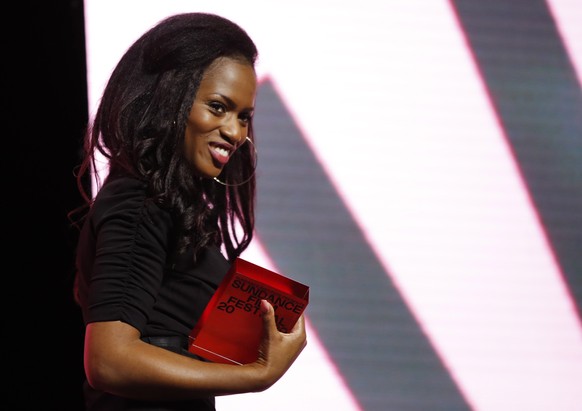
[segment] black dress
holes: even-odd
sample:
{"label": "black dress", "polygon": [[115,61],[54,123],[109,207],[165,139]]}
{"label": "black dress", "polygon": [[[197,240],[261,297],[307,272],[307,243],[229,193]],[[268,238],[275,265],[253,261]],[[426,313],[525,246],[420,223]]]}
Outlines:
{"label": "black dress", "polygon": [[[101,321],[121,321],[129,324],[139,330],[143,340],[186,355],[192,356],[187,350],[188,335],[220,282],[228,270],[229,264],[217,247],[207,247],[194,266],[191,251],[174,258],[171,251],[173,223],[169,213],[146,198],[145,184],[137,179],[123,177],[106,182],[97,195],[80,235],[77,253],[77,266],[79,277],[79,299],[85,324]],[[149,402],[129,400],[94,390],[85,382],[86,409],[91,411],[104,410],[214,410],[214,397],[190,401],[168,402]]]}

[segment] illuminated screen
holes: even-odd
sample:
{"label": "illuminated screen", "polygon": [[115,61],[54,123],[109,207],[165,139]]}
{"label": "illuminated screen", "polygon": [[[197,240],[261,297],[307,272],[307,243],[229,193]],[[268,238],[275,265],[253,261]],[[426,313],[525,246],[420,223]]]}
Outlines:
{"label": "illuminated screen", "polygon": [[310,285],[307,348],[286,375],[266,392],[217,398],[218,410],[344,410],[493,411],[580,410],[582,399],[582,115],[582,4],[573,0],[531,1],[426,0],[358,1],[205,1],[85,0],[90,114],[94,111],[108,74],[131,42],[161,19],[177,12],[206,11],[229,17],[248,31],[260,50],[258,69],[260,83],[255,120],[258,167],[258,207],[256,240],[242,257]]}

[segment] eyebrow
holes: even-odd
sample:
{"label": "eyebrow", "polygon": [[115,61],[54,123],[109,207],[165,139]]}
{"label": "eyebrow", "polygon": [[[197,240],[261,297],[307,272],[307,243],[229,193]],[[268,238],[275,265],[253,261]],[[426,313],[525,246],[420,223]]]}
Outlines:
{"label": "eyebrow", "polygon": [[[215,93],[222,98],[227,102],[230,107],[237,107],[236,103],[230,98],[227,96],[220,93]],[[250,112],[254,112],[255,108],[254,106],[250,106],[252,107],[248,107],[240,111]]]}

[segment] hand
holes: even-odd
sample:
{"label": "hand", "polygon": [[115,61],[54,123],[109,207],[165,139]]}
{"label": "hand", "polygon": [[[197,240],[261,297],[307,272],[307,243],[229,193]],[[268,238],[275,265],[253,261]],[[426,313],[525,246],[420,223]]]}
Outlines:
{"label": "hand", "polygon": [[275,383],[278,379],[282,377],[295,361],[307,344],[304,315],[301,315],[297,322],[290,333],[282,333],[277,329],[274,309],[268,301],[262,299],[261,304],[261,308],[263,319],[263,335],[259,351],[259,357],[254,363],[263,370],[263,386],[259,391],[266,389]]}

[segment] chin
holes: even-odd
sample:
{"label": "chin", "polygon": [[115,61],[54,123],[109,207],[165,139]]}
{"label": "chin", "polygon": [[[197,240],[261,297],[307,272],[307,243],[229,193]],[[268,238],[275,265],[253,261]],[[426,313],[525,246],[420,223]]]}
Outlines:
{"label": "chin", "polygon": [[212,179],[219,176],[223,170],[216,167],[208,167],[202,168],[194,167],[194,171],[195,175],[199,177],[208,179]]}

